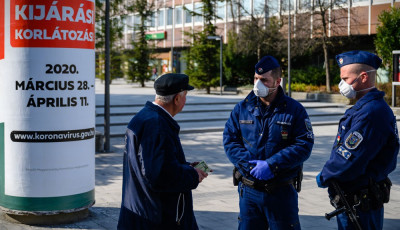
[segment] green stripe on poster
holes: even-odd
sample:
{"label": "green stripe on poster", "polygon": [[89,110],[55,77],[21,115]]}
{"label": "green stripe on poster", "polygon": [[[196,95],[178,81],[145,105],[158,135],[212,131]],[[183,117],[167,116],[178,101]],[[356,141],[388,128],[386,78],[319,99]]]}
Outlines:
{"label": "green stripe on poster", "polygon": [[31,212],[40,211],[56,211],[71,210],[80,208],[87,207],[93,204],[95,191],[91,189],[91,191],[84,193],[74,195],[58,197],[45,197],[41,198],[31,197],[19,197],[9,196],[2,194],[1,201],[0,205],[5,208],[13,210],[24,211],[33,211]]}
{"label": "green stripe on poster", "polygon": [[94,202],[95,193],[94,189],[90,191],[84,193],[66,196],[56,197],[18,197],[5,195],[5,156],[5,138],[4,123],[0,123],[0,206],[10,210],[27,211],[35,212],[36,211],[56,211],[71,210],[86,207],[92,205]]}

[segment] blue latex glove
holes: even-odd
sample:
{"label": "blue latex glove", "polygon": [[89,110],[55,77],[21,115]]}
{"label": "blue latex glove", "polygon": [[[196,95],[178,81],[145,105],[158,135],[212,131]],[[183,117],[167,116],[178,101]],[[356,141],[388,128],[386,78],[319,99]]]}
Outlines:
{"label": "blue latex glove", "polygon": [[256,164],[256,165],[250,172],[251,175],[256,178],[260,180],[268,180],[273,178],[274,176],[267,162],[262,160],[252,160],[248,162],[251,164]]}
{"label": "blue latex glove", "polygon": [[321,172],[317,175],[316,180],[318,187],[323,188],[327,188],[327,186],[323,185],[322,186],[321,177]]}

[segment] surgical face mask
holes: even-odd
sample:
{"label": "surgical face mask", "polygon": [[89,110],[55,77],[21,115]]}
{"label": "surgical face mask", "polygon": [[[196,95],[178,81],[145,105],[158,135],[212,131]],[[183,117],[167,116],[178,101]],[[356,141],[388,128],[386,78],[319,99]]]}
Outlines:
{"label": "surgical face mask", "polygon": [[[356,96],[356,92],[352,86],[352,85],[351,85],[347,83],[343,80],[341,80],[339,84],[339,89],[341,94],[346,97],[350,99],[354,99]],[[356,81],[358,79],[357,77]],[[355,82],[351,83],[353,84]]]}
{"label": "surgical face mask", "polygon": [[275,88],[269,88],[267,87],[258,79],[254,85],[253,91],[257,97],[265,97],[269,96],[270,93],[270,89],[277,89]]}
{"label": "surgical face mask", "polygon": [[[355,91],[352,85],[353,84],[358,80],[361,75],[362,74],[358,75],[356,79],[350,84],[347,83],[343,80],[340,81],[339,86],[340,93],[347,98],[352,99],[354,99],[356,96],[357,92],[359,92],[371,89],[375,87],[375,86],[365,89],[357,91]],[[371,70],[369,71],[365,71],[366,73],[374,71],[377,71],[375,70]]]}

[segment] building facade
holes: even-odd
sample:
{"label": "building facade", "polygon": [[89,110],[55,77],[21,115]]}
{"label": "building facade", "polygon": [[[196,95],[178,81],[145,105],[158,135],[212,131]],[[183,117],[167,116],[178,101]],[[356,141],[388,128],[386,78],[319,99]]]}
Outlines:
{"label": "building facade", "polygon": [[[327,32],[329,37],[333,36],[366,35],[375,35],[378,22],[378,16],[383,10],[388,10],[393,6],[400,7],[400,0],[343,0],[340,2],[337,0],[290,0],[290,2],[279,0],[238,0],[227,2],[218,2],[215,8],[218,19],[214,21],[217,28],[216,34],[223,37],[223,42],[227,43],[227,33],[235,27],[236,32],[240,34],[240,22],[248,20],[252,15],[259,18],[282,17],[288,17],[289,12],[294,33],[291,35],[296,37],[296,31],[305,30],[310,34],[310,38],[316,35],[315,31],[318,18],[312,11],[317,11],[321,4],[333,4],[333,9],[329,11],[328,16],[338,18],[334,26],[329,23]],[[154,9],[154,13],[151,19],[148,23],[149,28],[147,33],[151,45],[156,48],[156,54],[152,55],[154,59],[152,68],[156,68],[158,74],[174,71],[177,72],[183,72],[185,68],[185,63],[180,59],[181,55],[181,51],[190,46],[190,37],[185,34],[201,30],[204,24],[202,16],[193,16],[189,11],[201,13],[202,2],[199,0],[155,0]],[[132,14],[127,17],[123,23],[124,27],[124,37],[122,43],[122,48],[132,48],[131,42],[135,35],[134,27],[140,20],[137,14]],[[287,26],[282,28],[287,30]],[[371,50],[375,49],[371,46]]]}

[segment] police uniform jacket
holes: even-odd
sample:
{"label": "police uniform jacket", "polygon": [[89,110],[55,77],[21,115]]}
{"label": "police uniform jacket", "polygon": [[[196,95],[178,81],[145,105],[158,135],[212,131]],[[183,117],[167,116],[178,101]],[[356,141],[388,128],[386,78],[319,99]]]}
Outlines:
{"label": "police uniform jacket", "polygon": [[282,89],[279,85],[277,96],[268,108],[263,112],[261,108],[261,102],[257,96],[252,92],[242,101],[237,104],[233,110],[228,121],[227,121],[223,135],[223,140],[225,151],[230,161],[238,168],[242,175],[251,180],[256,181],[250,174],[251,166],[248,162],[251,160],[266,160],[275,176],[272,180],[279,182],[295,177],[301,168],[304,161],[310,156],[314,140],[311,124],[307,114],[303,106],[292,98],[285,96]]}
{"label": "police uniform jacket", "polygon": [[326,186],[329,185],[329,180],[335,179],[342,184],[341,188],[348,192],[354,192],[362,187],[366,187],[371,179],[375,182],[379,182],[385,179],[396,167],[396,161],[399,149],[399,144],[396,119],[392,111],[383,98],[384,92],[373,89],[357,101],[355,105],[346,111],[344,116],[340,120],[337,136],[331,152],[330,158],[324,166],[321,172],[321,183]]}
{"label": "police uniform jacket", "polygon": [[[191,190],[196,188],[199,183],[198,175],[195,169],[186,161],[182,147],[178,136],[180,128],[176,121],[164,110],[151,102],[147,102],[145,106],[130,122],[125,136],[126,142],[126,149],[124,153],[123,166],[123,182],[122,203],[118,229],[198,229],[193,210],[193,203]],[[176,220],[182,218],[178,225]]]}

